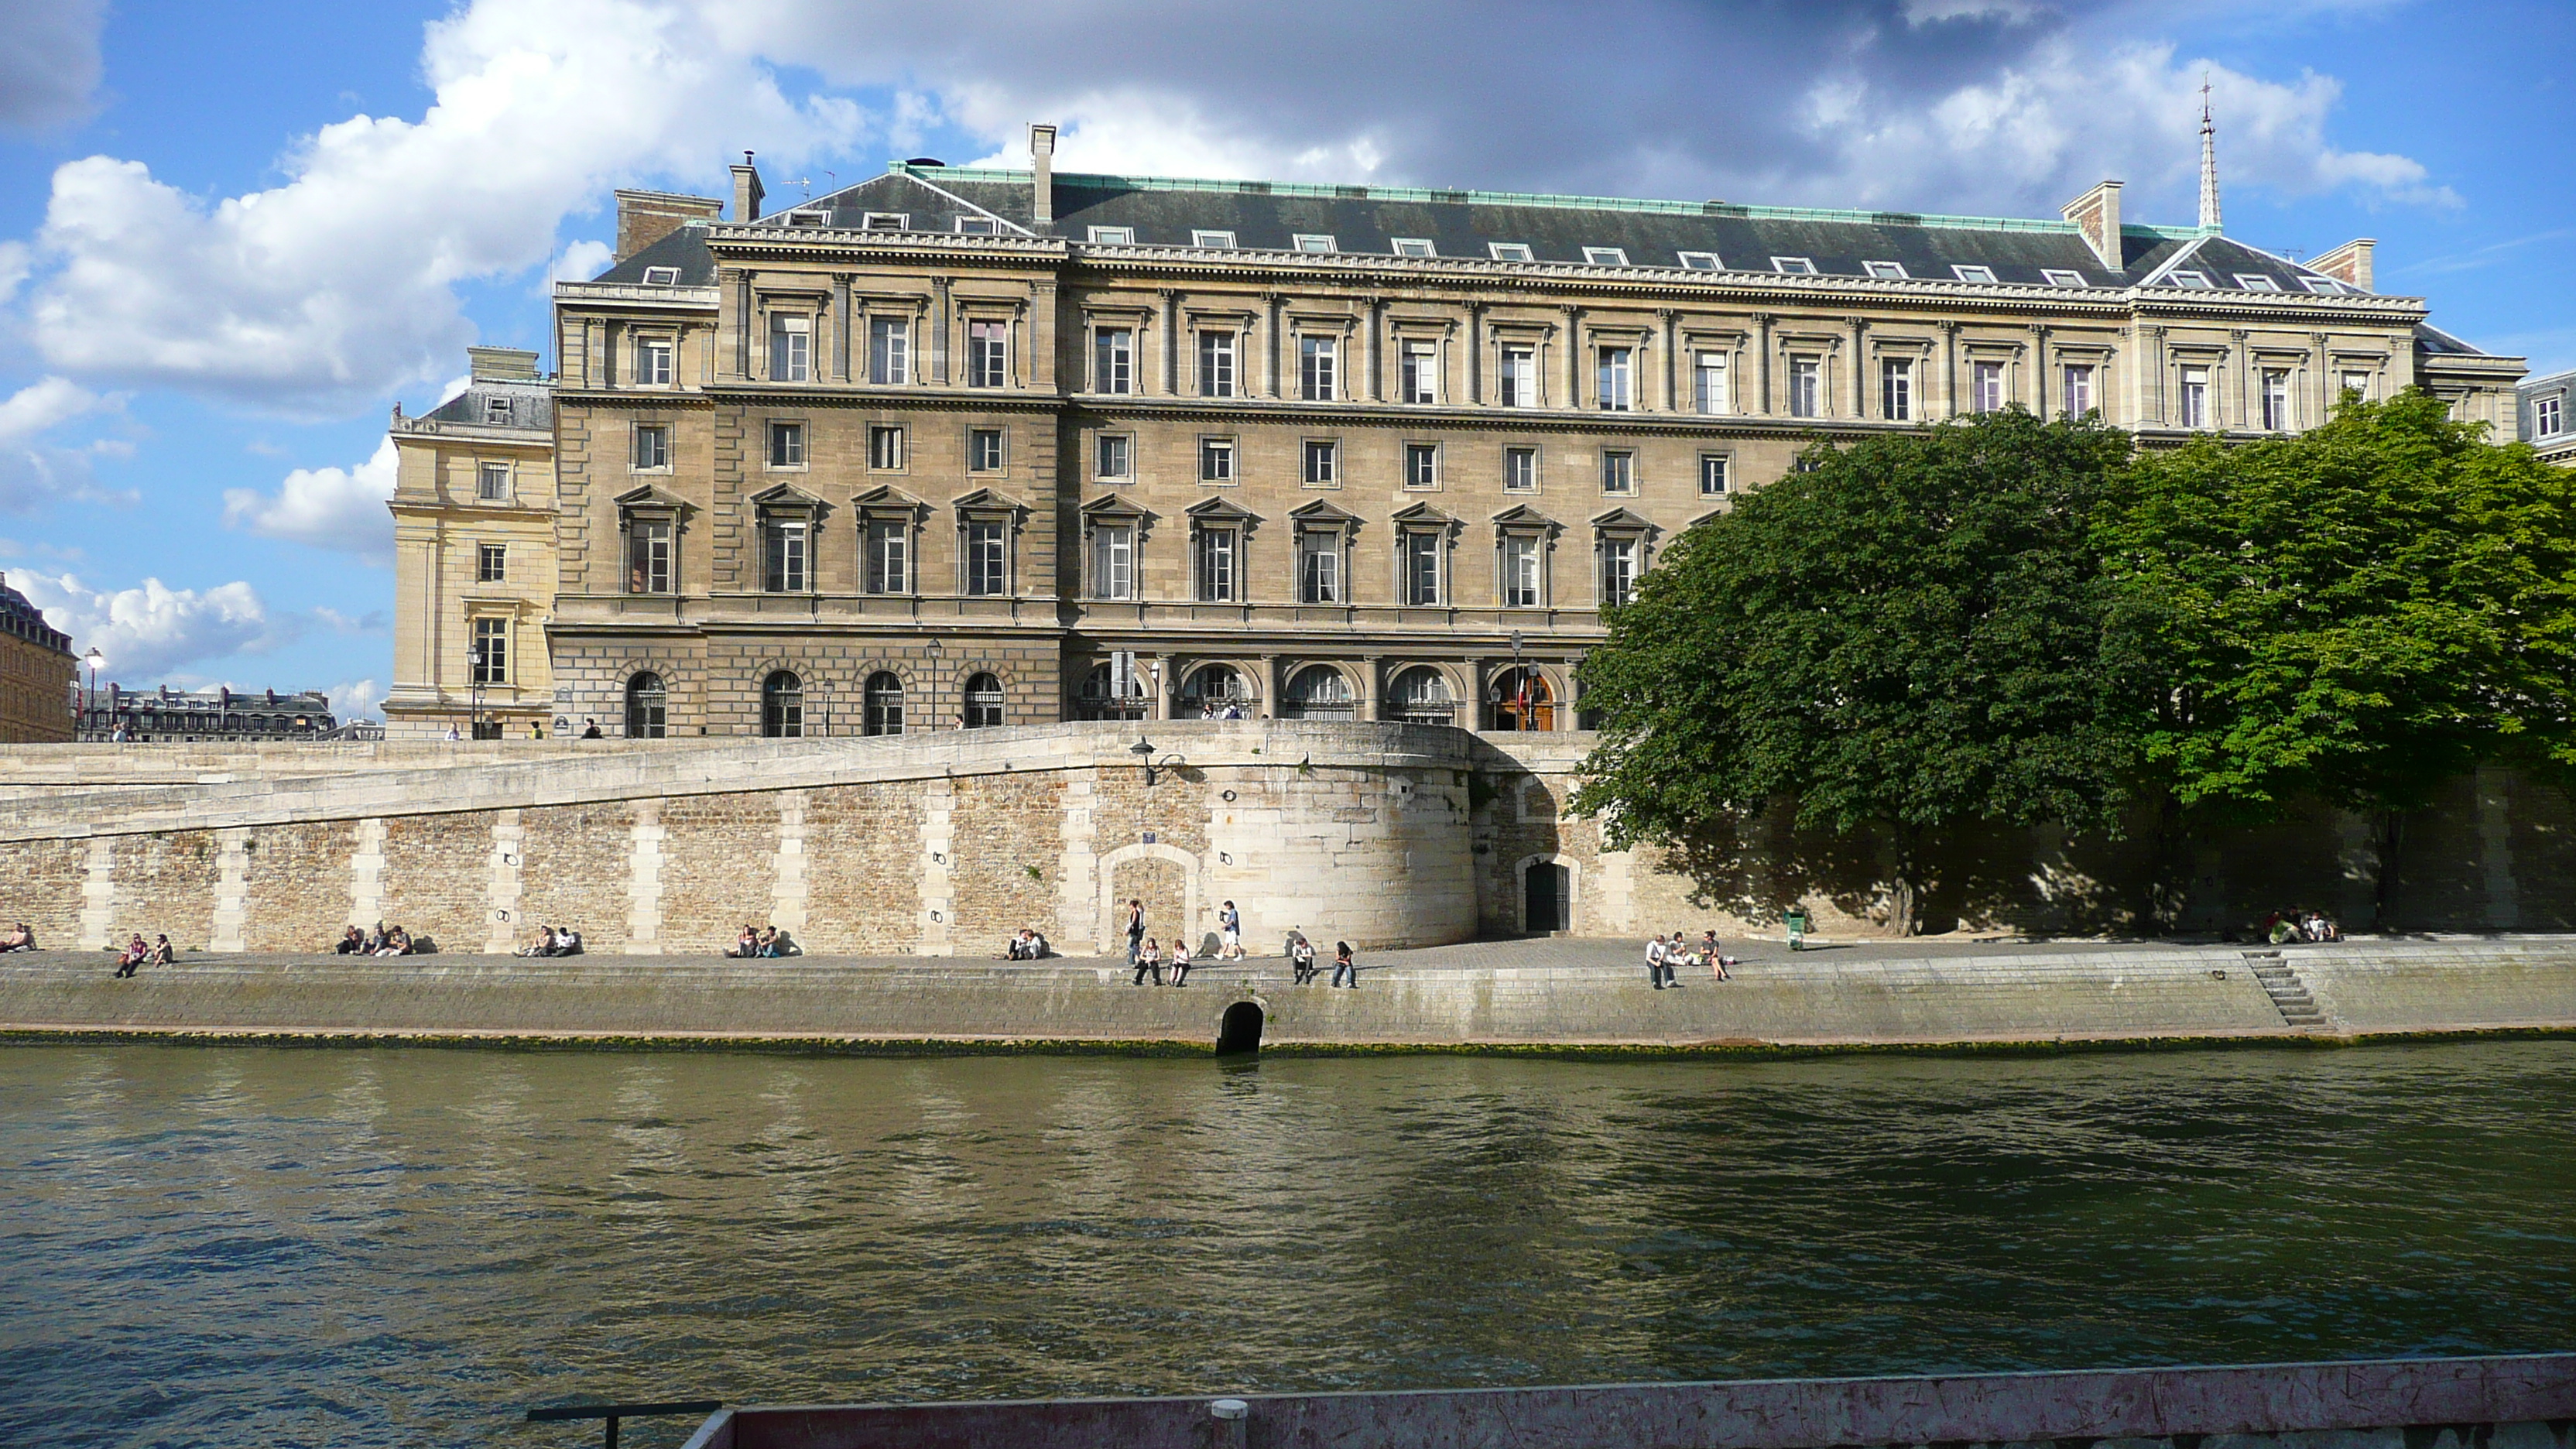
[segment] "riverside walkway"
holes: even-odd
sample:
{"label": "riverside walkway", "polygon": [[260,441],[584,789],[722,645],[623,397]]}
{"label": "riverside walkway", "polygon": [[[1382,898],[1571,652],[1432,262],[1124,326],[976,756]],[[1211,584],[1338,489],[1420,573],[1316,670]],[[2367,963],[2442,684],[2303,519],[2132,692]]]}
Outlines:
{"label": "riverside walkway", "polygon": [[2272,948],[2230,944],[1944,941],[1835,942],[1794,955],[1772,941],[1729,945],[1744,960],[1728,983],[1686,972],[1678,991],[1649,990],[1637,941],[1515,940],[1366,955],[1358,991],[1294,985],[1278,956],[1197,967],[1186,989],[1136,987],[1119,957],[1068,957],[1027,964],[969,957],[809,957],[755,961],[683,956],[587,956],[554,960],[444,954],[393,959],[204,955],[117,981],[103,953],[43,952],[0,958],[0,1033],[645,1043],[797,1043],[885,1048],[1212,1049],[1235,1003],[1254,1003],[1265,1048],[1707,1050],[2106,1044],[2210,1040],[2319,1040],[2494,1031],[2576,1031],[2576,937],[2378,940]]}

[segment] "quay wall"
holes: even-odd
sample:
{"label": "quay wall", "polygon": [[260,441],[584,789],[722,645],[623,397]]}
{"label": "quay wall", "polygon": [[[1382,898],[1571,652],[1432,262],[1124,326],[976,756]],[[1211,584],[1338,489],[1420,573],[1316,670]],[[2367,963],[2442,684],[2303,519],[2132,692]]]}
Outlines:
{"label": "quay wall", "polygon": [[[1487,734],[1388,723],[1156,722],[1067,724],[860,739],[12,747],[0,752],[0,918],[28,920],[43,943],[100,947],[138,931],[213,953],[318,951],[347,924],[398,923],[447,952],[504,952],[545,923],[578,926],[594,954],[712,955],[745,923],[783,926],[815,954],[991,955],[1005,934],[1033,926],[1069,955],[1116,949],[1117,902],[1144,900],[1152,935],[1209,945],[1221,901],[1237,901],[1251,946],[1272,950],[1290,929],[1375,950],[1546,930],[1601,938],[1677,928],[1775,932],[1781,909],[1802,904],[1828,936],[1885,933],[1884,859],[1868,842],[1830,841],[1766,821],[1728,852],[1685,859],[1605,848],[1599,825],[1567,809],[1588,734]],[[2563,794],[2501,771],[2480,771],[2408,822],[2388,919],[2374,920],[2375,831],[2333,811],[2189,844],[2184,927],[2211,934],[2248,930],[2271,908],[2310,906],[2387,931],[2576,930],[2576,814]],[[1997,829],[1949,841],[1925,896],[1930,929],[2088,934],[2122,927],[2147,869],[2142,837],[2071,840],[2049,830]],[[1559,919],[1544,920],[1533,871],[1562,880]]]}

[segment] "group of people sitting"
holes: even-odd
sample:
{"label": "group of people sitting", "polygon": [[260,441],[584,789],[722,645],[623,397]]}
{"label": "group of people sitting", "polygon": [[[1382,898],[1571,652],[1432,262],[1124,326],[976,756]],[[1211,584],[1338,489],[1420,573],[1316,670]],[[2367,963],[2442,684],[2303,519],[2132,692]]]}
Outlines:
{"label": "group of people sitting", "polygon": [[2295,911],[2275,911],[2267,919],[2264,932],[2267,943],[2275,945],[2298,942],[2341,942],[2344,938],[2338,924],[2331,918],[2315,910]]}
{"label": "group of people sitting", "polygon": [[578,955],[582,953],[582,938],[579,932],[567,926],[540,926],[536,937],[530,945],[515,953],[523,957],[554,957]]}
{"label": "group of people sitting", "polygon": [[118,963],[113,975],[118,978],[132,978],[142,964],[164,965],[173,964],[175,960],[175,951],[166,934],[157,934],[153,943],[147,946],[141,934],[134,933],[126,947],[118,953]]}
{"label": "group of people sitting", "polygon": [[746,923],[738,934],[735,944],[723,954],[729,959],[777,958],[802,954],[801,950],[785,931],[773,926],[756,929]]}
{"label": "group of people sitting", "polygon": [[1680,930],[1651,938],[1646,947],[1646,959],[1651,983],[1656,991],[1679,986],[1677,970],[1682,967],[1711,969],[1715,980],[1721,982],[1732,980],[1730,968],[1737,962],[1721,953],[1716,932],[1711,928],[1694,946]]}
{"label": "group of people sitting", "polygon": [[[1302,985],[1311,984],[1318,974],[1315,948],[1301,931],[1292,931],[1288,939],[1288,954],[1292,968],[1292,984]],[[1351,989],[1358,989],[1357,971],[1353,948],[1346,942],[1337,942],[1332,976],[1327,988],[1347,986]]]}
{"label": "group of people sitting", "polygon": [[1044,936],[1030,928],[1024,928],[1006,942],[1005,959],[1032,961],[1042,959],[1052,954],[1052,949]]}
{"label": "group of people sitting", "polygon": [[0,936],[0,953],[27,952],[38,949],[33,933],[26,922],[18,921],[8,933]]}
{"label": "group of people sitting", "polygon": [[388,928],[380,920],[370,932],[353,924],[347,927],[343,936],[334,946],[334,954],[379,957],[389,957],[413,954],[416,948],[409,933],[400,926]]}
{"label": "group of people sitting", "polygon": [[[1149,937],[1142,942],[1134,956],[1135,973],[1133,984],[1141,986],[1150,973],[1156,985],[1165,985],[1165,958],[1158,940]],[[1169,961],[1171,976],[1168,985],[1183,986],[1195,963],[1185,940],[1177,937],[1172,945]]]}

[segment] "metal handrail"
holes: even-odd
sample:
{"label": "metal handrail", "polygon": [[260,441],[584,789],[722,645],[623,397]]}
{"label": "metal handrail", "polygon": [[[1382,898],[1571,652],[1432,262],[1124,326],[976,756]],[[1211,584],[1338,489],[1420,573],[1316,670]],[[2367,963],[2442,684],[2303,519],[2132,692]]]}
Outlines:
{"label": "metal handrail", "polygon": [[723,1407],[720,1399],[616,1404],[576,1404],[527,1409],[525,1422],[557,1422],[596,1418],[605,1420],[603,1443],[606,1449],[617,1449],[620,1419],[627,1417],[643,1417],[710,1414]]}

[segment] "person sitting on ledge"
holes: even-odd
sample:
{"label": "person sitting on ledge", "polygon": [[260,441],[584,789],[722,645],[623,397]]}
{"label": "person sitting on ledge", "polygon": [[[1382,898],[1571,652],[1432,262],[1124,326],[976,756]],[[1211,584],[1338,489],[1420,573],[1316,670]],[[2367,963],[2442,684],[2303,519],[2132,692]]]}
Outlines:
{"label": "person sitting on ledge", "polygon": [[156,934],[155,941],[147,958],[147,964],[162,965],[175,964],[175,950],[166,934]]}
{"label": "person sitting on ledge", "polygon": [[31,930],[26,922],[18,921],[10,932],[0,938],[0,953],[21,952],[30,952],[38,949]]}
{"label": "person sitting on ledge", "polygon": [[553,954],[560,956],[574,956],[582,954],[582,938],[578,931],[568,926],[558,928],[554,943],[555,948]]}
{"label": "person sitting on ledge", "polygon": [[1293,984],[1301,985],[1310,984],[1316,975],[1315,952],[1311,942],[1300,932],[1292,932],[1289,944],[1289,956],[1292,964]]}
{"label": "person sitting on ledge", "polygon": [[408,935],[403,928],[396,926],[383,932],[380,943],[372,954],[378,957],[397,957],[410,953],[410,943]]}
{"label": "person sitting on ledge", "polygon": [[1187,977],[1194,964],[1185,938],[1176,938],[1171,955],[1172,978],[1171,985],[1175,987],[1185,986]]}
{"label": "person sitting on ledge", "polygon": [[364,932],[358,926],[351,924],[345,930],[343,935],[334,945],[333,954],[342,956],[367,954],[367,950]]}
{"label": "person sitting on ledge", "polygon": [[1159,944],[1156,939],[1148,937],[1142,943],[1136,955],[1134,985],[1142,986],[1149,971],[1158,987],[1165,984]]}
{"label": "person sitting on ledge", "polygon": [[778,958],[783,955],[776,927],[763,927],[756,935],[754,954],[757,958],[770,959]]}
{"label": "person sitting on ledge", "polygon": [[522,948],[514,954],[524,958],[543,957],[551,954],[552,940],[552,930],[548,927],[540,926],[535,937],[528,946]]}
{"label": "person sitting on ledge", "polygon": [[134,976],[138,968],[151,954],[141,935],[137,933],[132,935],[129,944],[120,954],[117,968],[113,975],[118,978],[128,978]]}
{"label": "person sitting on ledge", "polygon": [[751,959],[759,953],[759,936],[754,927],[746,923],[741,927],[734,944],[725,954],[727,959]]}

